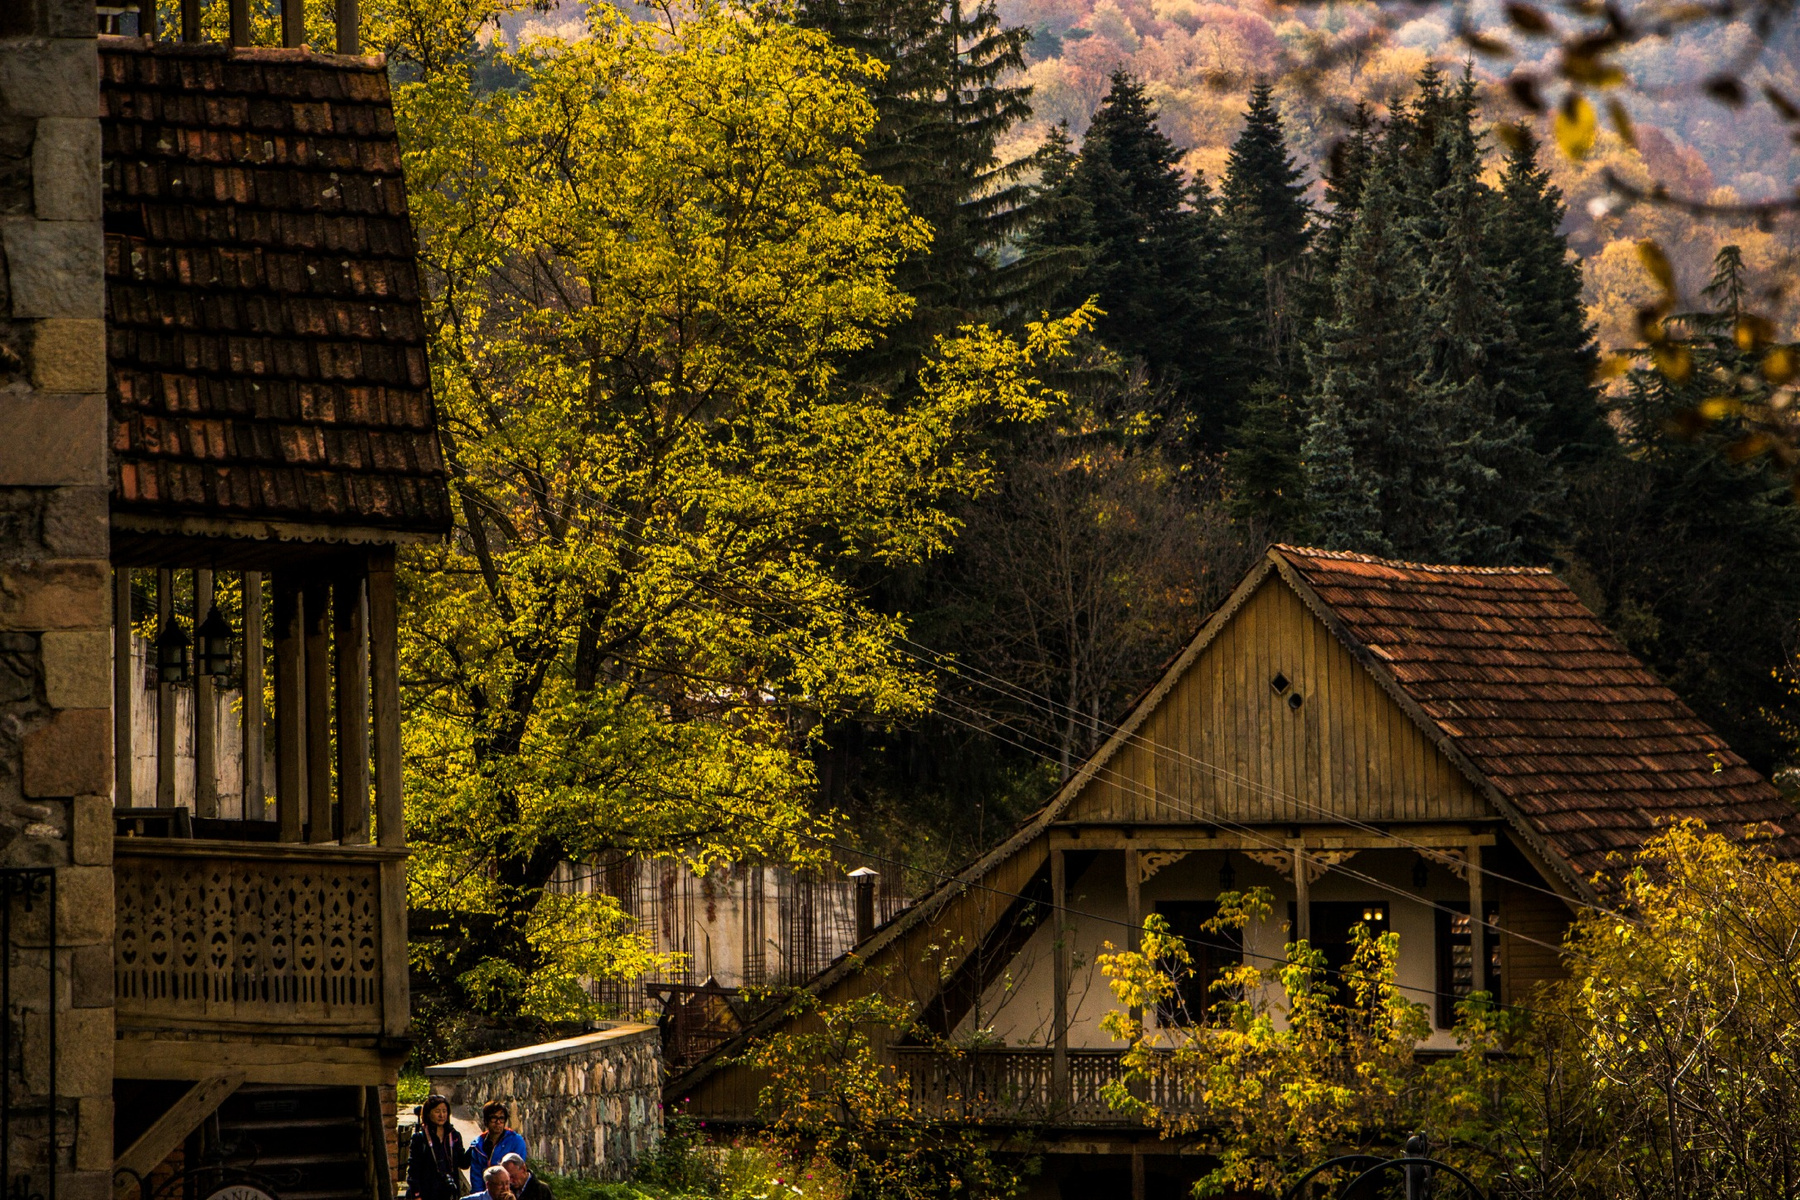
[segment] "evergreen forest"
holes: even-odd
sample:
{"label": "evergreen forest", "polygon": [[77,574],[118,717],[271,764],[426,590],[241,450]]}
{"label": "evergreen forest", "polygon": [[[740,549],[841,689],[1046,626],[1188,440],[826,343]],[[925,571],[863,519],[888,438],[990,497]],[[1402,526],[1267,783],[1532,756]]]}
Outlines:
{"label": "evergreen forest", "polygon": [[[833,727],[817,754],[823,804],[846,812],[861,849],[925,869],[916,887],[966,860],[1031,809],[1090,751],[1266,545],[1277,540],[1435,563],[1552,565],[1624,641],[1763,771],[1779,770],[1792,754],[1793,680],[1789,668],[1800,604],[1800,517],[1777,463],[1741,453],[1742,425],[1683,420],[1731,379],[1767,392],[1732,336],[1749,282],[1740,250],[1725,245],[1695,311],[1670,314],[1666,326],[1692,362],[1684,377],[1602,354],[1566,234],[1567,212],[1534,123],[1485,120],[1472,74],[1426,67],[1384,117],[1362,104],[1322,161],[1299,160],[1270,85],[1253,87],[1218,178],[1188,172],[1143,81],[1117,70],[1079,140],[1061,125],[1027,158],[1000,160],[1009,125],[1030,112],[1030,95],[1005,83],[1021,42],[985,8],[971,19],[926,3],[904,35],[845,4],[819,4],[818,22],[893,65],[875,100],[883,113],[869,157],[951,236],[934,241],[916,271],[920,313],[1009,324],[1093,300],[1101,314],[1060,383],[1067,401],[1041,420],[994,435],[997,488],[958,509],[962,531],[949,555],[869,582],[887,607],[910,615],[914,650],[939,676],[934,710],[907,722],[848,721]],[[920,52],[928,26],[952,36],[950,20],[963,22],[957,55]],[[920,345],[889,339],[870,359],[888,364]],[[921,164],[925,130],[942,139],[933,168]]]}

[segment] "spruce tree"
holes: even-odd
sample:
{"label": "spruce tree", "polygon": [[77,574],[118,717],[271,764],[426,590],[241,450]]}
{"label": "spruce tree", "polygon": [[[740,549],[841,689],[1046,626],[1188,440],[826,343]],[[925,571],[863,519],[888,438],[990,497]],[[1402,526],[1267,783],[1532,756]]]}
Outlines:
{"label": "spruce tree", "polygon": [[1301,362],[1297,342],[1300,329],[1301,282],[1297,277],[1306,259],[1311,214],[1303,173],[1288,152],[1283,126],[1268,83],[1260,83],[1252,90],[1243,128],[1230,149],[1220,192],[1220,213],[1231,260],[1246,291],[1248,333],[1260,351],[1259,375],[1286,389],[1296,386]]}
{"label": "spruce tree", "polygon": [[1536,451],[1565,463],[1591,457],[1612,441],[1593,379],[1598,355],[1582,298],[1581,266],[1571,258],[1561,227],[1566,212],[1562,197],[1537,162],[1538,143],[1527,122],[1514,126],[1497,194],[1490,240],[1490,260],[1500,280],[1515,338],[1518,369],[1542,392],[1542,408],[1530,427]]}
{"label": "spruce tree", "polygon": [[1029,29],[1005,26],[989,0],[817,0],[801,0],[801,21],[830,33],[837,41],[884,64],[886,73],[869,85],[878,120],[862,151],[866,162],[880,177],[904,190],[909,208],[933,227],[933,243],[902,266],[898,282],[918,301],[912,316],[891,332],[868,364],[872,374],[892,384],[907,377],[935,336],[973,318],[1005,323],[1038,308],[1068,271],[1069,255],[1055,253],[1017,255],[1013,244],[1034,218],[1035,191],[1025,178],[1040,166],[1034,155],[1001,162],[996,149],[1007,132],[1030,115],[1029,87],[1007,81],[1021,67]]}
{"label": "spruce tree", "polygon": [[1156,127],[1156,112],[1140,84],[1120,70],[1093,119],[1074,167],[1052,199],[1067,203],[1080,220],[1078,249],[1087,267],[1064,286],[1061,307],[1096,294],[1105,313],[1095,328],[1099,339],[1122,356],[1142,362],[1160,386],[1174,396],[1174,405],[1188,427],[1189,451],[1218,449],[1233,420],[1244,382],[1219,363],[1232,350],[1229,314],[1217,299],[1220,237],[1213,200],[1203,180],[1187,181],[1178,166],[1182,152]]}
{"label": "spruce tree", "polygon": [[1343,249],[1360,203],[1378,139],[1373,113],[1366,102],[1358,102],[1346,136],[1334,144],[1325,178],[1324,197],[1329,207],[1322,219],[1314,243],[1314,276],[1326,282],[1325,295],[1329,298],[1329,282],[1335,275]]}

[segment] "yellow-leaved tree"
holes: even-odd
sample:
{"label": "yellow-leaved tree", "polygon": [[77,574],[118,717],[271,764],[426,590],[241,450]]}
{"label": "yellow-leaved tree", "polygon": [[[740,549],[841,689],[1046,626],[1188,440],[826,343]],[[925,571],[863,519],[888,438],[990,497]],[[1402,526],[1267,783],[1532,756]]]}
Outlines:
{"label": "yellow-leaved tree", "polygon": [[970,438],[981,424],[1039,415],[1048,395],[1036,374],[1086,322],[1086,314],[1031,326],[1021,342],[975,327],[943,341],[904,400],[850,385],[842,368],[908,310],[893,268],[931,235],[857,156],[874,116],[862,86],[873,65],[766,9],[708,3],[643,22],[596,4],[583,36],[485,48],[471,35],[490,11],[458,1],[400,0],[371,14],[372,37],[403,61],[395,102],[425,290],[436,394],[457,522],[449,543],[404,555],[406,738],[415,963],[428,978],[426,1021],[442,1032],[451,1013],[544,1022],[584,1013],[584,978],[641,971],[649,952],[613,899],[551,888],[560,865],[612,851],[682,855],[699,865],[751,856],[815,859],[829,838],[829,819],[813,813],[808,742],[828,716],[901,717],[928,704],[930,683],[898,647],[904,619],[872,608],[853,580],[867,565],[915,563],[945,549],[956,529],[943,504],[988,486],[988,465]]}

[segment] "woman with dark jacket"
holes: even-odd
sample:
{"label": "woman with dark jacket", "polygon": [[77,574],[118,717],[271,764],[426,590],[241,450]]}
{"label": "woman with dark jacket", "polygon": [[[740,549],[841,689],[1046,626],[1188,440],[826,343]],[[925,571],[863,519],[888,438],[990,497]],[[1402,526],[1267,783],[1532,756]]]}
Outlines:
{"label": "woman with dark jacket", "polygon": [[471,1154],[464,1146],[461,1135],[450,1123],[448,1101],[443,1095],[433,1094],[426,1098],[419,1110],[420,1121],[410,1143],[407,1171],[407,1200],[460,1200],[466,1190],[459,1172],[471,1165]]}

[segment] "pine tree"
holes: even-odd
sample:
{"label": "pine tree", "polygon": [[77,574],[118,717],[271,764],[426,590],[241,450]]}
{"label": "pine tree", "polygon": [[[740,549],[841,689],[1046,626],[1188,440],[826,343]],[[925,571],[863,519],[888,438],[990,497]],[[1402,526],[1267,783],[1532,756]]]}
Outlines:
{"label": "pine tree", "polygon": [[907,377],[934,336],[973,318],[1005,323],[1035,311],[1070,270],[1070,255],[1058,253],[1016,255],[1013,244],[1034,219],[1037,192],[1025,178],[1041,166],[1035,155],[1001,162],[996,149],[1009,130],[1030,116],[1029,87],[1006,81],[1021,67],[1029,29],[1004,26],[991,0],[911,0],[802,0],[801,21],[830,33],[838,41],[885,64],[885,74],[869,86],[878,121],[863,150],[864,159],[881,178],[904,189],[909,208],[933,227],[932,245],[903,264],[897,282],[918,301],[912,317],[891,333],[869,364],[871,372],[892,382]]}
{"label": "pine tree", "polygon": [[1593,379],[1598,356],[1582,299],[1581,264],[1571,259],[1561,228],[1565,212],[1561,194],[1537,163],[1537,143],[1528,123],[1520,122],[1513,130],[1497,194],[1490,240],[1490,261],[1501,281],[1509,318],[1516,337],[1517,368],[1542,392],[1542,409],[1530,428],[1537,452],[1565,463],[1591,457],[1612,441]]}
{"label": "pine tree", "polygon": [[1306,260],[1312,208],[1305,197],[1304,175],[1288,152],[1281,118],[1273,103],[1271,86],[1261,82],[1252,90],[1243,128],[1230,150],[1220,192],[1220,213],[1231,260],[1248,288],[1246,317],[1262,358],[1259,374],[1285,388],[1298,385],[1301,282],[1297,277]]}
{"label": "pine tree", "polygon": [[1313,244],[1315,277],[1326,281],[1325,296],[1329,296],[1329,281],[1335,275],[1345,242],[1359,207],[1378,139],[1373,113],[1366,102],[1358,102],[1347,135],[1334,144],[1325,178],[1324,196],[1329,208],[1319,223],[1319,229]]}
{"label": "pine tree", "polygon": [[1621,442],[1582,466],[1575,490],[1573,555],[1600,590],[1604,619],[1692,708],[1758,768],[1767,771],[1792,755],[1800,716],[1800,690],[1792,666],[1791,640],[1800,612],[1800,510],[1779,466],[1763,456],[1743,456],[1744,439],[1751,431],[1735,417],[1725,417],[1696,432],[1686,417],[1723,387],[1745,404],[1767,404],[1770,390],[1755,369],[1756,352],[1744,353],[1733,340],[1735,316],[1743,295],[1741,261],[1729,246],[1716,258],[1708,309],[1681,322],[1695,369],[1681,384],[1650,368],[1632,372],[1614,412]]}
{"label": "pine tree", "polygon": [[1219,448],[1233,420],[1244,382],[1217,361],[1231,350],[1229,314],[1218,299],[1219,229],[1213,199],[1203,180],[1187,181],[1178,167],[1181,151],[1156,127],[1156,112],[1141,86],[1123,71],[1114,74],[1110,91],[1095,114],[1072,171],[1055,195],[1078,214],[1079,228],[1062,236],[1076,236],[1087,267],[1066,285],[1059,301],[1063,307],[1096,294],[1105,313],[1095,328],[1098,338],[1123,357],[1140,361],[1169,394],[1188,428],[1189,452]]}

